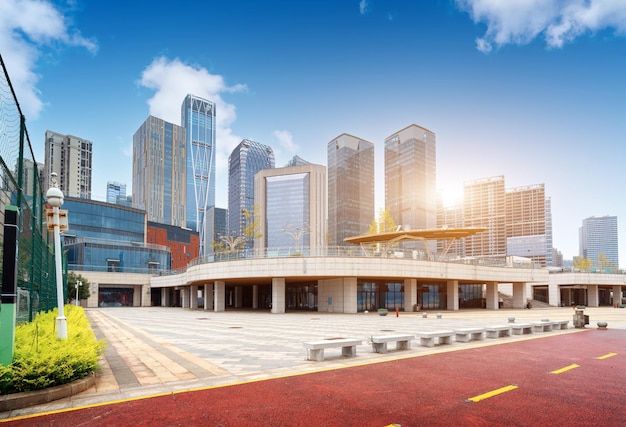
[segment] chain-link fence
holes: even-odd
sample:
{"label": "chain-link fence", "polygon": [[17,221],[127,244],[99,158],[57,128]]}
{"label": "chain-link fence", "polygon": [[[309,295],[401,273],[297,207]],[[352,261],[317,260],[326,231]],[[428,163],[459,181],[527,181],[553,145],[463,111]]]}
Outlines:
{"label": "chain-link fence", "polygon": [[[25,119],[12,86],[3,60],[0,55],[0,63],[2,67],[0,71],[0,251],[4,251],[4,229],[6,208],[12,206],[17,207],[19,213],[18,217],[17,300],[17,322],[32,320],[35,312],[52,310],[56,305],[56,280],[53,235],[47,230],[43,173],[44,166],[36,162],[28,133],[25,124]],[[3,275],[4,263],[0,267],[0,275]],[[67,285],[64,292],[67,293]]]}

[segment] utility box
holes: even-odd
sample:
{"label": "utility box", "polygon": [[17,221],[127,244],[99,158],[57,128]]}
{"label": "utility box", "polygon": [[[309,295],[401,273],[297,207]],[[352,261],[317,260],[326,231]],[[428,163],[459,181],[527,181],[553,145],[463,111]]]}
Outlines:
{"label": "utility box", "polygon": [[588,315],[584,315],[584,311],[581,309],[575,309],[575,312],[573,316],[573,324],[575,328],[584,328],[586,324],[587,326],[589,323],[589,317]]}

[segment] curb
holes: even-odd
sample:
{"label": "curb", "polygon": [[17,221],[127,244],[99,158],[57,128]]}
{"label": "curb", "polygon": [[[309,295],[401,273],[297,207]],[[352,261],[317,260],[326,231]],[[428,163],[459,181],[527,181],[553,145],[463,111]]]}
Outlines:
{"label": "curb", "polygon": [[31,406],[43,404],[75,395],[84,391],[94,386],[96,378],[92,372],[88,377],[77,380],[71,383],[52,387],[42,390],[14,393],[0,396],[0,412],[10,411],[25,408]]}

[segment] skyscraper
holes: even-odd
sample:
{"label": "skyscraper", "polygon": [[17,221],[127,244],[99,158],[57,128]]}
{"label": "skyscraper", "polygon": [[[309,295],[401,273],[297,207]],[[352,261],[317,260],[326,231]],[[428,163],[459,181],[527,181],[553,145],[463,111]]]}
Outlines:
{"label": "skyscraper", "polygon": [[549,213],[549,204],[546,203],[545,188],[544,184],[538,184],[509,189],[505,190],[505,209],[506,256],[518,256],[530,258],[536,263],[545,266],[552,257],[552,248],[548,246],[548,242],[551,238],[551,225],[547,220],[546,214]]}
{"label": "skyscraper", "polygon": [[107,184],[106,199],[107,203],[118,204],[120,200],[126,199],[126,184],[117,182],[108,181]]}
{"label": "skyscraper", "polygon": [[594,268],[605,269],[614,269],[619,268],[618,233],[617,216],[606,216],[600,217],[590,217],[583,220],[583,223],[579,230],[579,244],[580,246],[579,255],[587,258],[591,261]]}
{"label": "skyscraper", "polygon": [[186,227],[186,179],[187,153],[183,128],[150,115],[133,136],[133,203],[135,207],[145,210],[149,221],[182,227]]}
{"label": "skyscraper", "polygon": [[266,169],[257,173],[255,177],[255,203],[258,209],[254,212],[259,225],[259,231],[262,237],[255,240],[255,248],[269,248],[277,250],[291,248],[297,251],[324,247],[326,242],[327,202],[326,177],[326,167],[319,165],[310,164],[300,166]]}
{"label": "skyscraper", "polygon": [[432,131],[413,124],[385,138],[385,206],[396,223],[406,228],[415,229],[436,228],[436,140],[435,135]]}
{"label": "skyscraper", "polygon": [[92,171],[92,142],[76,136],[60,134],[52,131],[47,130],[45,134],[45,172],[44,176],[45,182],[44,188],[50,187],[50,176],[52,172],[56,172],[58,176],[57,181],[59,187],[66,197],[72,197],[84,199],[91,199]]}
{"label": "skyscraper", "polygon": [[[228,233],[234,237],[243,236],[246,219],[244,215],[244,211],[253,212],[255,202],[254,197],[254,177],[257,172],[266,169],[274,168],[275,164],[274,154],[272,148],[257,142],[246,139],[244,139],[235,148],[231,153],[228,159],[229,174],[228,187],[228,206],[229,216]],[[253,242],[249,242],[249,247],[253,246]]]}
{"label": "skyscraper", "polygon": [[186,226],[200,233],[200,256],[204,255],[206,246],[212,244],[212,236],[207,236],[205,232],[205,214],[209,208],[215,206],[215,180],[216,118],[215,103],[193,95],[187,95],[182,103],[181,112],[181,119],[182,125],[186,132],[187,157],[186,162]]}
{"label": "skyscraper", "polygon": [[344,238],[366,233],[375,216],[375,207],[374,190],[375,186],[374,159],[374,144],[359,138],[344,133],[329,142],[327,146],[328,186],[328,210],[329,246],[345,246]]}
{"label": "skyscraper", "polygon": [[470,257],[483,256],[506,256],[506,235],[505,184],[503,175],[466,182],[464,184],[464,221],[465,227],[483,227],[488,229],[484,232],[479,233],[465,239],[465,255]]}

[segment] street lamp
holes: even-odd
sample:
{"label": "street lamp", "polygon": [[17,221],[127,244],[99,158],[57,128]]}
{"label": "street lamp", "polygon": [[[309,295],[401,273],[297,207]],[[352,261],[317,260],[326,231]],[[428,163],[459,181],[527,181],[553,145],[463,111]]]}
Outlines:
{"label": "street lamp", "polygon": [[63,192],[58,188],[57,181],[57,174],[53,172],[51,175],[51,185],[46,194],[48,204],[52,207],[52,216],[48,210],[47,214],[48,220],[48,229],[53,229],[54,235],[56,275],[58,314],[56,321],[57,339],[67,339],[67,323],[64,311],[63,282],[61,256],[62,256],[60,238],[60,231],[61,227],[59,209],[64,200]]}
{"label": "street lamp", "polygon": [[78,306],[79,306],[79,289],[82,285],[82,283],[81,281],[77,281],[76,284],[76,294],[75,305]]}

